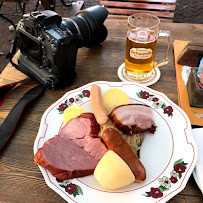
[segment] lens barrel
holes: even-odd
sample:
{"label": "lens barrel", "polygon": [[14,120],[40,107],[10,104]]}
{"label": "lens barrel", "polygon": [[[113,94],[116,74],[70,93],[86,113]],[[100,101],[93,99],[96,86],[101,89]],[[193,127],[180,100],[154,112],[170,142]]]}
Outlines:
{"label": "lens barrel", "polygon": [[85,13],[93,18],[98,27],[103,24],[108,15],[108,12],[105,7],[104,7],[97,5],[98,6],[93,6],[89,8],[79,11],[77,15],[84,15]]}
{"label": "lens barrel", "polygon": [[103,7],[98,5],[99,6],[94,6],[84,10],[79,11],[75,17],[72,17],[62,22],[62,25],[66,27],[74,34],[78,34],[80,35],[82,40],[80,46],[80,47],[84,46],[88,47],[93,45],[97,45],[101,43],[106,39],[107,35],[107,30],[105,26],[103,24],[108,15],[108,11]]}

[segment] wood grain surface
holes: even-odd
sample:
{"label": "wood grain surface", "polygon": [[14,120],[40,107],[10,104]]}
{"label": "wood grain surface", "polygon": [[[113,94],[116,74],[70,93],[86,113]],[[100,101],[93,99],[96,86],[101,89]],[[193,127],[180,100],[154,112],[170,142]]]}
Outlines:
{"label": "wood grain surface", "polygon": [[159,17],[160,17],[161,22],[163,22],[167,20],[168,22],[172,22],[176,5],[175,6],[176,0],[166,0],[162,1],[158,0],[122,0],[118,1],[112,0],[101,0],[99,5],[105,6],[108,10],[110,14],[109,16],[112,18],[119,19],[121,15],[122,17],[127,16],[139,13],[146,13],[155,15]]}
{"label": "wood grain surface", "polygon": [[[108,30],[108,36],[102,45],[91,48],[80,48],[78,51],[76,69],[77,77],[72,85],[60,90],[53,91],[46,89],[39,99],[28,105],[14,133],[4,148],[0,152],[0,202],[13,202],[17,203],[32,202],[40,203],[49,202],[55,202],[59,203],[66,202],[61,197],[47,186],[39,169],[34,163],[33,145],[39,128],[41,118],[46,109],[68,91],[76,88],[93,81],[120,81],[117,75],[117,68],[124,62],[127,25],[126,20],[106,20],[105,24]],[[167,95],[173,101],[177,104],[178,102],[177,89],[173,52],[171,49],[170,61],[167,65],[160,67],[161,75],[160,80],[155,84],[150,87]],[[172,34],[172,39],[190,41],[201,41],[203,34],[203,25],[167,23],[169,24],[161,24],[161,30],[170,30]],[[172,203],[198,203],[203,202],[203,197],[192,176],[191,176],[184,190],[169,201]],[[0,124],[1,124],[11,108],[17,101],[22,93],[33,84],[24,84],[17,87],[8,97],[3,105],[0,109]],[[11,81],[15,81],[24,76],[9,65],[0,76],[0,85],[7,83]],[[164,57],[166,47],[164,42],[158,45],[156,57],[160,59]]]}

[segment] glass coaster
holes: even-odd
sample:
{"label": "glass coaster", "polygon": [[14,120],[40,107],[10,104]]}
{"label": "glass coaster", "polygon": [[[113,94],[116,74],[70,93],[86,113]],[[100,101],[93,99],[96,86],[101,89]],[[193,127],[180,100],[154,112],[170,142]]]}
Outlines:
{"label": "glass coaster", "polygon": [[121,67],[119,67],[117,72],[118,76],[120,79],[121,80],[125,82],[127,81],[128,82],[133,82],[145,85],[145,86],[149,86],[155,84],[159,79],[161,74],[160,71],[158,67],[153,69],[152,74],[151,76],[145,79],[141,80],[137,80],[133,79],[127,75],[125,68],[125,63],[124,63],[119,66]]}

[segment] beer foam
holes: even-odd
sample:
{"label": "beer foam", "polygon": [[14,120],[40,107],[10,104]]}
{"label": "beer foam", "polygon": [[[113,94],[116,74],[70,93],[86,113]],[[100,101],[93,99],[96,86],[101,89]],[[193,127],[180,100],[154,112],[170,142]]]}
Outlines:
{"label": "beer foam", "polygon": [[128,36],[132,39],[136,40],[136,34],[132,32],[130,32],[130,36]]}
{"label": "beer foam", "polygon": [[147,30],[138,30],[137,33],[137,40],[142,42],[142,41],[146,42],[148,40],[148,36],[149,34]]}
{"label": "beer foam", "polygon": [[156,36],[154,31],[152,30],[141,28],[136,28],[138,29],[134,29],[130,31],[130,33],[128,37],[129,39],[134,41],[138,43],[149,43],[156,40]]}

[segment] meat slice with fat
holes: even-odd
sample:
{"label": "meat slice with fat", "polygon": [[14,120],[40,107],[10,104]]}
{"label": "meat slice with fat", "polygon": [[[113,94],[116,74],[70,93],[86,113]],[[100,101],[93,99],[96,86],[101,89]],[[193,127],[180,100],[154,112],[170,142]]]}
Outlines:
{"label": "meat slice with fat", "polygon": [[95,168],[98,163],[98,160],[92,156],[73,141],[71,140],[66,136],[60,136],[56,135],[56,136],[52,138],[45,142],[42,148],[38,149],[37,153],[35,154],[34,161],[37,164],[49,170],[50,173],[55,177],[61,180],[69,179],[87,176],[88,175],[93,174]]}
{"label": "meat slice with fat", "polygon": [[90,113],[82,113],[81,115],[68,121],[68,122],[62,129],[60,133],[60,135],[66,135],[71,139],[80,139],[85,137],[86,136],[98,136],[98,134],[100,130],[100,126],[97,122],[94,116],[94,114]]}
{"label": "meat slice with fat", "polygon": [[79,139],[75,140],[76,143],[91,155],[97,159],[100,160],[104,155],[107,151],[107,147],[106,146],[103,142],[101,138],[95,138],[87,137],[83,139]]}
{"label": "meat slice with fat", "polygon": [[153,119],[152,111],[150,107],[145,105],[139,104],[129,104],[127,105],[123,105],[119,106],[112,110],[112,111],[109,116],[110,120],[113,122],[116,127],[124,133],[130,135],[138,133],[140,133],[148,131],[152,133],[154,133],[156,129],[156,125]]}
{"label": "meat slice with fat", "polygon": [[66,136],[77,144],[91,155],[97,159],[100,160],[103,156],[106,153],[107,149],[106,145],[102,142],[102,139],[98,137],[98,134],[100,130],[100,126],[97,122],[94,116],[94,114],[90,113],[82,113],[81,115],[76,118],[71,119],[62,129],[60,133],[60,136]]}

